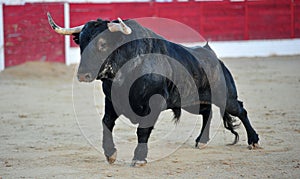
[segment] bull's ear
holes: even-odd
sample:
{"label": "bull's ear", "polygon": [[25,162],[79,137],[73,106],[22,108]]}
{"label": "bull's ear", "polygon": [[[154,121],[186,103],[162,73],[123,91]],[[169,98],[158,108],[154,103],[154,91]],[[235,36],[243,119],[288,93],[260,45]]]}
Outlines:
{"label": "bull's ear", "polygon": [[73,39],[75,43],[79,45],[80,44],[79,39],[79,34],[81,33],[73,33],[72,36],[73,34]]}
{"label": "bull's ear", "polygon": [[122,32],[124,34],[128,35],[132,33],[132,32],[131,28],[126,25],[120,18],[118,18],[119,22],[119,23],[112,22],[108,23],[107,24],[108,28],[110,32]]}

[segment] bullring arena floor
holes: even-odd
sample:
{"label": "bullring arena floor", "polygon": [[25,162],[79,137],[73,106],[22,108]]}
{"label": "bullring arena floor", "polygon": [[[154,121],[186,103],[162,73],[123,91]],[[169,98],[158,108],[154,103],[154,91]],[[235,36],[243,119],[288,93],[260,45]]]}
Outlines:
{"label": "bullring arena floor", "polygon": [[[119,146],[120,158],[113,166],[107,163],[97,143],[97,133],[101,134],[100,130],[86,136],[81,130],[88,131],[90,123],[82,124],[83,118],[77,119],[74,113],[74,94],[72,90],[73,78],[74,66],[66,66],[58,64],[31,62],[18,66],[9,68],[0,73],[0,135],[1,139],[0,150],[0,178],[49,178],[54,177],[63,178],[103,178],[107,177],[122,178],[126,177],[165,178],[242,178],[300,178],[300,73],[300,56],[279,57],[275,56],[264,58],[247,58],[223,59],[235,78],[240,97],[243,101],[253,125],[259,134],[261,139],[260,143],[263,149],[257,150],[247,150],[245,130],[242,125],[237,131],[241,134],[239,143],[233,146],[225,146],[233,140],[233,136],[221,126],[215,130],[213,140],[203,149],[194,149],[194,141],[199,129],[197,128],[187,140],[182,142],[177,150],[161,158],[157,158],[142,168],[132,168],[124,159],[130,160],[133,154],[133,148]],[[86,108],[85,94],[77,94],[76,99],[76,112]],[[135,130],[120,127],[116,129],[115,134],[131,134],[135,137]],[[169,130],[173,123],[168,119],[168,123],[160,122],[158,132]],[[95,104],[93,100],[92,104],[98,108],[100,124],[103,107],[103,101]],[[161,140],[154,129],[151,140]],[[166,147],[175,145],[171,140],[165,143]],[[87,121],[91,113],[79,114],[85,116]],[[151,150],[151,145],[149,150],[154,153],[160,151]],[[186,114],[181,120],[190,116]],[[134,138],[129,140],[136,142]]]}

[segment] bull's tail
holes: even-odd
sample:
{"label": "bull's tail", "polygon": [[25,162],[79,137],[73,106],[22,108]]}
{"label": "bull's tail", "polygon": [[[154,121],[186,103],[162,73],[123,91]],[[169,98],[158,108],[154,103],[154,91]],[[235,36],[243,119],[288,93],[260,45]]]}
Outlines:
{"label": "bull's tail", "polygon": [[226,129],[231,131],[231,134],[232,132],[235,136],[235,139],[233,143],[229,145],[233,145],[236,144],[239,140],[239,135],[235,130],[238,126],[239,128],[240,123],[238,124],[234,124],[236,121],[236,119],[231,116],[230,115],[229,113],[225,111],[223,118],[224,126]]}
{"label": "bull's tail", "polygon": [[179,122],[181,114],[181,108],[172,108],[173,114],[174,112],[174,116],[173,120],[176,125],[178,122]]}

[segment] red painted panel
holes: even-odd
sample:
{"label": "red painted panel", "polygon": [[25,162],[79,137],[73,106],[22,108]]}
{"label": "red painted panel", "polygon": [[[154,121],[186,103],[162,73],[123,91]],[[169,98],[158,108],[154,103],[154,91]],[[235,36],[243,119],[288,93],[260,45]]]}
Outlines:
{"label": "red painted panel", "polygon": [[158,3],[156,12],[158,17],[160,17],[172,19],[189,26],[195,30],[198,31],[200,28],[199,19],[199,15],[200,3],[190,2],[182,2],[180,3],[171,3],[173,4],[167,3]]}
{"label": "red painted panel", "polygon": [[[205,39],[221,41],[228,40],[269,39],[291,38],[300,36],[299,7],[299,0],[269,0],[251,1],[233,2],[225,1],[197,2],[193,1],[189,2],[155,3],[157,2],[141,3],[123,3],[101,4],[71,4],[71,25],[76,25],[84,23],[91,19],[95,19],[99,16],[104,19],[116,19],[117,17],[128,18],[148,17],[150,16],[167,18],[175,20],[185,24],[201,34]],[[173,39],[177,38],[184,41],[190,40],[188,36],[182,38],[182,32],[178,35],[177,28],[166,28],[166,37]],[[291,3],[294,3],[294,18],[292,18],[291,11]]]}
{"label": "red painted panel", "polygon": [[300,38],[300,0],[295,0],[294,3],[294,30],[295,36],[296,38]]}
{"label": "red painted panel", "polygon": [[114,14],[115,16],[113,17],[114,19],[118,17],[120,17],[124,19],[146,17],[152,17],[154,14],[154,4],[152,3],[133,3],[135,4],[129,3],[114,3],[113,5],[112,3],[114,10]]}
{"label": "red painted panel", "polygon": [[64,62],[64,37],[53,32],[48,23],[46,14],[49,10],[54,18],[58,24],[63,24],[63,4],[59,3],[36,3],[34,4],[29,4],[14,6],[3,6],[4,18],[4,34],[5,62],[5,66],[7,67],[23,63],[27,61],[47,61]]}
{"label": "red painted panel", "polygon": [[209,3],[204,3],[202,9],[201,15],[203,20],[201,25],[202,27],[202,32],[207,39],[214,40],[241,40],[244,38],[245,16],[245,9],[244,2],[237,2],[233,3],[227,2],[213,2]]}
{"label": "red painted panel", "polygon": [[[70,4],[70,25],[71,27],[83,24],[91,20],[95,20],[99,18],[107,20],[112,20],[117,19],[119,16],[123,19],[135,18],[144,17],[151,17],[153,14],[153,8],[151,3],[116,3],[102,4],[78,3],[80,4],[74,3],[76,4]],[[71,46],[73,47],[77,46],[73,41],[72,39],[71,41]]]}
{"label": "red painted panel", "polygon": [[[81,25],[91,20],[95,20],[99,18],[104,19],[111,20],[115,18],[113,6],[112,4],[94,4],[84,3],[82,4],[70,4],[70,26],[72,27],[76,26]],[[74,43],[74,42],[71,37],[71,46],[73,47],[77,47],[78,45]]]}
{"label": "red painted panel", "polygon": [[70,26],[75,26],[80,25],[91,20],[94,20],[98,18],[111,20],[115,16],[114,14],[114,10],[112,4],[88,4],[82,3],[84,4],[70,4]]}
{"label": "red painted panel", "polygon": [[200,25],[199,27],[198,11],[200,7],[199,3],[191,2],[176,2],[172,3],[159,3],[155,4],[153,12],[155,16],[162,18],[160,21],[146,26],[171,41],[178,42],[195,42],[204,41],[204,39],[199,33]]}
{"label": "red painted panel", "polygon": [[[196,20],[192,20],[190,19],[196,19],[197,14],[198,13],[190,8],[197,10],[198,7],[194,8],[193,7],[197,3],[157,3],[151,2],[149,3],[123,3],[101,4],[71,4],[70,6],[71,26],[79,25],[88,21],[92,19],[97,19],[100,15],[100,18],[105,19],[111,20],[120,17],[124,19],[132,18],[136,18],[151,17],[156,16],[176,20],[187,25],[195,30],[199,29],[199,25]],[[184,34],[181,29],[171,27],[166,24],[162,24],[164,31],[162,31],[162,27],[157,28],[157,23],[152,25],[142,19],[140,22],[147,27],[153,30],[171,40],[183,42],[188,41],[193,41],[198,40],[188,36],[191,34]],[[71,42],[71,46],[77,46],[72,40]]]}
{"label": "red painted panel", "polygon": [[290,38],[290,26],[291,22],[290,7],[290,1],[277,0],[279,1],[275,1],[267,3],[264,1],[250,1],[248,5],[249,11],[248,17],[249,21],[249,39],[270,39],[277,38],[275,39],[286,38]]}

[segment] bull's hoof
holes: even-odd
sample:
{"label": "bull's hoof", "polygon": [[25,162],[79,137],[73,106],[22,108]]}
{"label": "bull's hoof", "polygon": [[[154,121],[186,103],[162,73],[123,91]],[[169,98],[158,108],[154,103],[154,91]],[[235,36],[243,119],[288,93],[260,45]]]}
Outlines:
{"label": "bull's hoof", "polygon": [[199,149],[203,149],[206,148],[207,144],[205,143],[197,143],[196,141],[195,148]]}
{"label": "bull's hoof", "polygon": [[147,163],[147,161],[145,160],[139,161],[141,160],[132,160],[132,162],[130,166],[133,167],[142,167],[146,165]]}
{"label": "bull's hoof", "polygon": [[106,156],[106,158],[109,164],[113,164],[116,160],[117,156],[117,151],[116,151],[110,156]]}
{"label": "bull's hoof", "polygon": [[250,145],[248,145],[248,149],[251,150],[263,149],[262,148],[258,143],[254,143]]}

